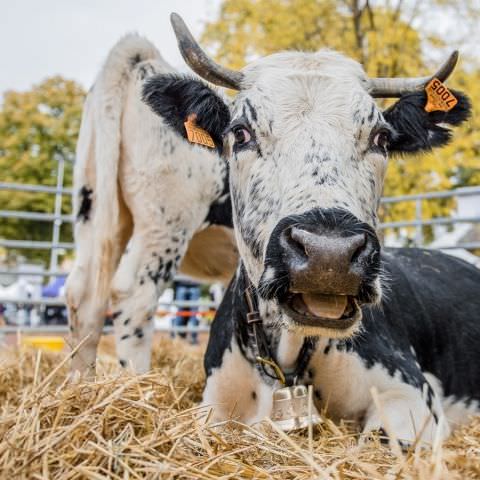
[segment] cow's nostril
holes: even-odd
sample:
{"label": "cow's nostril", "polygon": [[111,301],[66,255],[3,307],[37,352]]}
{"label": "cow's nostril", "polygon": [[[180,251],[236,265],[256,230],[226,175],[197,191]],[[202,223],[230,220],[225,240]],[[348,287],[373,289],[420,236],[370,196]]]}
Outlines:
{"label": "cow's nostril", "polygon": [[350,264],[356,263],[358,259],[366,247],[367,242],[367,238],[365,234],[359,234],[352,237],[351,250],[352,253],[350,259]]}
{"label": "cow's nostril", "polygon": [[309,257],[306,246],[306,242],[302,231],[294,227],[291,227],[284,230],[281,235],[281,243],[286,254],[295,257],[304,261]]}
{"label": "cow's nostril", "polygon": [[308,242],[306,238],[308,234],[306,231],[293,227],[289,230],[290,246],[294,247],[297,252],[307,258],[309,257],[307,246]]}

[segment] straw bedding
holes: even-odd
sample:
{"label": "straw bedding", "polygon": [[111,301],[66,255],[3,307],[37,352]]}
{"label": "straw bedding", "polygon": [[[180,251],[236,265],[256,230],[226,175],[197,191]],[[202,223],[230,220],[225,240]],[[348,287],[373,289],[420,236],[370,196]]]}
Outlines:
{"label": "straw bedding", "polygon": [[17,349],[0,353],[0,479],[69,479],[78,478],[101,479],[169,478],[174,479],[274,479],[435,478],[480,478],[480,418],[476,418],[466,427],[460,430],[444,445],[434,449],[405,452],[390,450],[375,439],[359,447],[357,425],[347,423],[335,424],[327,419],[314,429],[312,439],[307,433],[284,435],[267,422],[256,430],[232,422],[216,426],[207,420],[207,412],[199,410],[196,404],[200,399],[204,380],[201,351],[171,340],[163,340],[154,348],[153,373],[139,376],[119,372],[114,359],[104,351],[100,359],[100,373],[95,383],[65,383],[68,364],[64,355]]}

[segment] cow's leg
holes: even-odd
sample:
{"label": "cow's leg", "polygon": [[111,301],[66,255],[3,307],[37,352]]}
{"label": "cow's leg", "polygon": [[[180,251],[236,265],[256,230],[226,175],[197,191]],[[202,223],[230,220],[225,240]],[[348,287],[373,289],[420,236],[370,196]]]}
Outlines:
{"label": "cow's leg", "polygon": [[106,299],[100,299],[87,287],[92,281],[92,265],[87,253],[92,250],[93,228],[90,222],[88,225],[81,225],[76,227],[76,254],[73,267],[68,277],[65,290],[72,347],[73,349],[82,342],[82,346],[77,352],[73,353],[71,368],[73,372],[84,373],[88,376],[93,376],[95,372],[95,366],[96,350],[101,329],[100,319],[102,308],[106,308]]}
{"label": "cow's leg", "polygon": [[[229,419],[235,419],[244,423],[254,424],[271,415],[274,386],[265,383],[255,366],[248,361],[243,355],[234,338],[232,338],[230,347],[224,350],[221,360],[221,364],[211,369],[207,368],[207,375],[206,384],[203,394],[202,406],[211,408],[213,421],[223,421]],[[214,350],[218,347],[215,345],[216,339],[214,338],[209,341],[209,349]],[[208,362],[209,354],[207,349],[206,362]],[[215,356],[220,355],[217,350]]]}
{"label": "cow's leg", "polygon": [[312,377],[319,409],[326,409],[327,414],[335,419],[348,418],[363,420],[364,432],[382,431],[405,444],[414,443],[417,438],[422,442],[431,443],[437,436],[444,439],[448,432],[441,400],[443,396],[439,383],[427,373],[423,373],[412,351],[398,347],[393,340],[385,341],[386,336],[379,338],[373,332],[365,334],[352,342],[348,341],[320,338],[310,363],[308,372]]}
{"label": "cow's leg", "polygon": [[[66,298],[71,335],[71,347],[74,348],[81,343],[81,347],[73,354],[71,367],[72,373],[78,372],[90,378],[95,375],[96,355],[98,343],[101,335],[108,304],[109,291],[98,291],[94,286],[98,272],[98,263],[92,255],[94,251],[95,233],[91,215],[78,218],[75,228],[76,252],[74,264],[66,284]],[[110,256],[109,261],[112,265],[111,271],[114,271],[131,232],[131,220],[130,215],[124,204],[120,201],[120,217],[117,231],[112,233],[112,243],[115,247]],[[102,283],[109,285],[112,279],[102,279]]]}
{"label": "cow's leg", "polygon": [[[84,375],[88,378],[92,378],[95,374],[96,358],[97,347],[101,334],[108,303],[108,296],[103,296],[97,295],[94,289],[87,287],[92,284],[88,274],[90,269],[85,270],[80,266],[70,273],[71,281],[67,290],[67,301],[71,334],[71,345],[72,349],[81,344],[77,351],[73,353],[71,367],[73,373],[77,372]],[[77,285],[86,285],[80,300],[74,296],[78,292]]]}
{"label": "cow's leg", "polygon": [[[151,349],[154,327],[153,320],[157,307],[158,299],[164,288],[165,283],[172,279],[179,262],[185,251],[187,240],[186,235],[173,235],[173,238],[166,237],[165,232],[161,227],[166,221],[162,218],[150,218],[148,223],[136,224],[128,251],[122,258],[118,269],[114,277],[112,291],[112,309],[118,358],[122,366],[131,366],[136,372],[141,373],[148,371],[150,367]],[[138,217],[137,212],[133,213],[136,222]]]}
{"label": "cow's leg", "polygon": [[389,389],[382,392],[372,392],[374,399],[365,416],[364,434],[374,431],[382,431],[400,442],[404,446],[418,442],[422,444],[431,444],[437,439],[444,440],[449,434],[450,430],[444,414],[442,405],[436,393],[426,379],[422,389],[399,381],[398,387]]}

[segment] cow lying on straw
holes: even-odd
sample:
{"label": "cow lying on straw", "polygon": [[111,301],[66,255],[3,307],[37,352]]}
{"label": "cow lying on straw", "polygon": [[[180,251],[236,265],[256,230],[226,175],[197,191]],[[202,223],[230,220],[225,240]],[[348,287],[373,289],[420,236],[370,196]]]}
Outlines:
{"label": "cow lying on straw", "polygon": [[[223,420],[232,415],[250,424],[272,414],[279,385],[313,385],[315,403],[335,417],[361,418],[365,432],[382,430],[391,437],[412,442],[418,437],[422,442],[445,437],[452,426],[467,419],[469,413],[479,412],[480,386],[480,271],[462,261],[437,252],[419,249],[381,249],[376,232],[378,209],[389,155],[422,152],[446,144],[452,135],[447,125],[459,125],[469,117],[470,103],[461,92],[448,92],[455,99],[441,109],[427,107],[426,86],[433,78],[368,78],[358,63],[333,51],[279,53],[257,60],[240,71],[231,71],[213,62],[200,48],[179,16],[171,16],[182,54],[191,68],[208,81],[240,91],[230,107],[231,119],[221,113],[227,106],[219,104],[212,90],[210,107],[218,109],[218,119],[211,133],[225,132],[218,144],[230,165],[230,185],[235,233],[242,261],[214,321],[205,359],[207,379],[203,403],[213,406],[215,419]],[[174,102],[179,112],[188,111],[194,90],[205,93],[203,82],[183,77],[157,75],[148,80],[144,96],[151,107],[174,127],[186,119],[172,116],[163,106]],[[456,52],[437,73],[433,85],[437,89],[453,70],[457,59]],[[379,97],[401,97],[396,103],[383,113],[374,101]],[[172,87],[184,81],[185,96]]]}
{"label": "cow lying on straw", "polygon": [[[68,279],[66,292],[73,346],[83,342],[72,363],[73,370],[89,374],[94,373],[97,347],[110,297],[119,361],[124,366],[129,364],[140,373],[149,370],[154,315],[159,296],[180,265],[183,272],[207,280],[230,280],[237,261],[231,228],[231,210],[228,195],[227,167],[216,151],[181,141],[175,131],[141,101],[143,85],[153,75],[174,72],[151,43],[138,35],[127,35],[114,46],[86,99],[78,145],[74,179],[74,196],[76,257],[73,269]],[[210,131],[214,141],[219,143],[220,137],[215,128],[221,116],[229,117],[228,107],[205,86],[204,92],[195,90],[195,98],[190,97],[189,111],[175,111],[176,116],[196,115],[196,124]]]}

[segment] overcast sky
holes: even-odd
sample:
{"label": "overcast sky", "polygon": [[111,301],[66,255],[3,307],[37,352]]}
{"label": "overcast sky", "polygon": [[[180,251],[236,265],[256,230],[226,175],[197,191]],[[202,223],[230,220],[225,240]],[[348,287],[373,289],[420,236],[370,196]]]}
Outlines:
{"label": "overcast sky", "polygon": [[136,31],[148,37],[160,50],[162,54],[171,65],[178,68],[184,68],[169,21],[170,12],[175,11],[181,14],[196,36],[200,33],[206,20],[215,17],[220,0],[1,0],[0,41],[0,94],[8,89],[24,90],[47,77],[57,74],[79,81],[86,89],[91,85],[108,51],[122,34],[132,31]]}
{"label": "overcast sky", "polygon": [[[0,34],[0,95],[7,89],[25,90],[49,76],[57,74],[79,81],[85,88],[89,88],[110,48],[126,32],[136,31],[148,37],[159,49],[168,62],[176,68],[186,69],[178,51],[175,38],[169,22],[169,13],[175,11],[181,14],[196,36],[202,31],[206,20],[216,17],[221,0],[0,0],[1,7]],[[454,17],[451,10],[437,9],[426,16],[435,31],[447,39],[466,19]],[[476,58],[480,36],[471,35],[468,39],[462,41],[461,50],[464,55],[470,48]]]}

